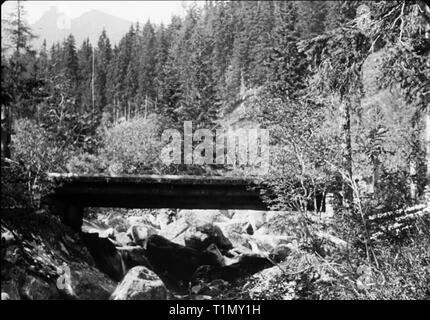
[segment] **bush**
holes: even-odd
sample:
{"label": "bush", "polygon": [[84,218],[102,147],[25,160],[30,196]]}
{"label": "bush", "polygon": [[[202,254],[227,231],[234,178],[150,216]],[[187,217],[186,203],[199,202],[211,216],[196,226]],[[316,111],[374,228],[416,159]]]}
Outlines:
{"label": "bush", "polygon": [[[10,175],[11,187],[13,189],[25,188],[26,192],[24,194],[28,201],[28,205],[36,207],[39,205],[39,201],[49,190],[49,184],[46,179],[45,172],[56,172],[65,170],[64,166],[69,155],[65,146],[62,148],[57,146],[54,140],[49,133],[35,122],[27,119],[18,119],[15,124],[15,131],[12,137],[11,150],[13,164],[13,168],[8,170]],[[15,178],[11,177],[15,175]]]}
{"label": "bush", "polygon": [[87,153],[83,153],[72,157],[67,164],[67,170],[69,173],[84,174],[90,174],[101,173],[107,169],[106,159]]}
{"label": "bush", "polygon": [[154,168],[160,167],[161,163],[159,158],[161,147],[160,136],[160,123],[156,117],[149,117],[148,119],[140,118],[136,118],[132,120],[107,129],[103,141],[103,146],[99,153],[99,159],[106,161],[107,169],[111,174],[136,174],[153,173]]}
{"label": "bush", "polygon": [[356,255],[344,256],[335,261],[337,272],[333,274],[335,281],[329,286],[320,286],[317,290],[321,291],[321,298],[326,299],[424,299],[430,299],[430,232],[430,221],[428,217],[422,221],[417,222],[415,226],[417,233],[411,236],[408,241],[400,245],[389,245],[381,243],[375,246],[375,251],[379,267],[369,266],[367,261]]}

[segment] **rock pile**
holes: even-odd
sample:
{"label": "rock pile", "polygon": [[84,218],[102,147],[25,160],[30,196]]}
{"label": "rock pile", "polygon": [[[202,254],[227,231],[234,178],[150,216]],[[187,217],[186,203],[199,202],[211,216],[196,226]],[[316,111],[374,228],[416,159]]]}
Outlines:
{"label": "rock pile", "polygon": [[[92,221],[84,221],[83,238],[94,258],[98,267],[116,281],[121,281],[111,299],[141,299],[152,297],[153,285],[145,283],[159,280],[173,294],[187,294],[192,293],[204,297],[225,287],[225,284],[256,273],[285,259],[292,250],[292,237],[288,235],[270,235],[265,227],[270,216],[267,212],[223,210],[180,210],[176,215],[176,219],[142,219],[137,216],[125,217],[120,215],[109,218],[115,222],[114,226]],[[145,291],[147,287],[149,292],[133,293],[137,287]],[[140,273],[152,275],[148,279],[139,277]],[[170,216],[161,211],[161,216]]]}

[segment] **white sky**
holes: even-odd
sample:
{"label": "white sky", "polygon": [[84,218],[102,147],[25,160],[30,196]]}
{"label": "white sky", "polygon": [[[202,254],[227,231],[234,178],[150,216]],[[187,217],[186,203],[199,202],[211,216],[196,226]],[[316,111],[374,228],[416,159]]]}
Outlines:
{"label": "white sky", "polygon": [[[115,16],[134,22],[145,22],[150,18],[151,22],[158,23],[162,22],[168,24],[172,15],[182,15],[184,12],[184,8],[194,1],[113,1],[40,1],[30,0],[24,2],[24,7],[26,11],[26,20],[31,24],[38,20],[44,12],[48,11],[53,6],[57,6],[60,12],[64,13],[71,18],[77,17],[86,12],[96,9]],[[16,6],[16,1],[8,1],[2,4],[2,17],[10,10]]]}

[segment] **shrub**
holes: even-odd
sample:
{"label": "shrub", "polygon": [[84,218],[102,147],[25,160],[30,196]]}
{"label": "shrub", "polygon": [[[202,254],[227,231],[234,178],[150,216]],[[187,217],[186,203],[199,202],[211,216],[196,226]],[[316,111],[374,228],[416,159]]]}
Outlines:
{"label": "shrub", "polygon": [[28,204],[31,206],[38,206],[40,198],[48,192],[49,188],[49,184],[46,179],[45,173],[55,171],[65,171],[64,166],[69,155],[66,146],[58,147],[49,133],[35,122],[27,119],[18,119],[15,124],[15,132],[12,137],[11,150],[13,155],[12,160],[15,166],[19,166],[21,168],[15,168],[11,174],[18,174],[19,176],[12,185],[13,188],[19,188],[23,186],[27,190],[24,194],[28,196]]}
{"label": "shrub", "polygon": [[136,118],[128,122],[124,122],[106,130],[103,142],[103,146],[99,153],[99,157],[106,161],[108,172],[115,174],[135,174],[152,173],[155,167],[158,167],[162,164],[159,158],[161,147],[160,136],[160,124],[157,118],[152,116],[147,119],[141,118]]}

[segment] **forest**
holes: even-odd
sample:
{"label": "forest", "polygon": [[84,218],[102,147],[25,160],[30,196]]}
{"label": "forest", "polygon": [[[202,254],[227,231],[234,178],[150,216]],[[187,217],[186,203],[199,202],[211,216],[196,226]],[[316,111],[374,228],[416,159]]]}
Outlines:
{"label": "forest", "polygon": [[[422,1],[209,1],[189,3],[184,17],[174,16],[168,25],[155,24],[150,21],[134,23],[118,44],[112,44],[104,30],[94,46],[88,40],[78,44],[71,34],[64,41],[35,50],[31,44],[35,36],[25,19],[25,2],[19,1],[15,12],[2,22],[11,40],[10,46],[2,46],[2,123],[1,151],[2,263],[4,226],[14,230],[16,212],[37,219],[51,219],[48,213],[45,218],[43,198],[52,188],[47,172],[119,175],[166,174],[240,176],[249,174],[246,167],[233,165],[167,165],[160,160],[161,134],[166,129],[182,129],[185,121],[192,121],[197,128],[214,129],[231,125],[253,125],[270,131],[270,171],[257,177],[265,184],[262,196],[272,211],[290,211],[288,218],[276,218],[271,226],[277,230],[289,229],[297,237],[299,249],[287,263],[303,272],[277,274],[258,297],[281,300],[286,291],[284,283],[297,283],[293,299],[430,299],[430,8]],[[229,287],[227,298],[240,298],[241,292]],[[334,213],[329,222],[321,218],[331,207]],[[2,284],[7,281],[2,268]]]}

